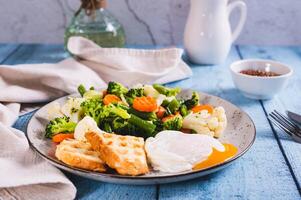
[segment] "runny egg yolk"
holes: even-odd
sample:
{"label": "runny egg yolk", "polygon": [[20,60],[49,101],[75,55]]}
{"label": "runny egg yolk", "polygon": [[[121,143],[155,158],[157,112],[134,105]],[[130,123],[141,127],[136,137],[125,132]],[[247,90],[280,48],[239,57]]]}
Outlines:
{"label": "runny egg yolk", "polygon": [[230,144],[223,144],[225,148],[225,151],[221,152],[213,148],[213,150],[209,157],[205,160],[195,165],[193,168],[195,170],[203,169],[208,168],[221,163],[235,156],[238,150],[234,145]]}

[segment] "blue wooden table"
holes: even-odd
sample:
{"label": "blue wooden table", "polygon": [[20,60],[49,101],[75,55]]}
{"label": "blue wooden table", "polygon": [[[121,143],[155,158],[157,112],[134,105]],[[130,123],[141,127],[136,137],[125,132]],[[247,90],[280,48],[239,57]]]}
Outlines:
{"label": "blue wooden table", "polygon": [[[222,199],[226,200],[233,199],[300,199],[301,189],[301,144],[295,143],[283,133],[272,125],[267,119],[266,115],[274,109],[282,111],[287,109],[301,113],[301,47],[274,47],[252,46],[234,46],[224,64],[217,66],[203,66],[191,65],[194,74],[192,78],[168,84],[172,86],[177,86],[199,90],[222,97],[240,107],[250,115],[256,124],[257,136],[255,143],[249,152],[231,166],[217,173],[191,181],[163,185],[143,186],[136,186],[109,184],[90,180],[69,174],[66,174],[76,186],[78,199],[145,199]],[[285,90],[272,100],[268,101],[261,101],[248,99],[241,95],[234,86],[230,76],[229,65],[234,61],[246,58],[257,58],[274,59],[288,64],[294,68],[294,74]],[[35,63],[48,62],[57,62],[68,56],[65,52],[62,45],[11,45],[1,44],[0,49],[0,63],[5,64]],[[19,129],[24,130],[30,114],[20,117],[14,126]]]}

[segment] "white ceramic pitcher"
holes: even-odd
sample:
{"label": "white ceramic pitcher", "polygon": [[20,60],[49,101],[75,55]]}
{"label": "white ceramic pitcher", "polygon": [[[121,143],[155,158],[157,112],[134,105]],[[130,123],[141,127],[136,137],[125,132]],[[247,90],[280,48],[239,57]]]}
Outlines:
{"label": "white ceramic pitcher", "polygon": [[[247,10],[246,4],[241,1],[235,1],[228,4],[228,0],[191,0],[190,10],[187,21],[184,34],[184,44],[186,52],[192,62],[199,64],[219,64],[225,60],[230,50],[232,43],[236,40],[240,33],[246,20]],[[229,16],[235,7],[240,9],[240,19],[236,28],[232,33],[229,21]]]}

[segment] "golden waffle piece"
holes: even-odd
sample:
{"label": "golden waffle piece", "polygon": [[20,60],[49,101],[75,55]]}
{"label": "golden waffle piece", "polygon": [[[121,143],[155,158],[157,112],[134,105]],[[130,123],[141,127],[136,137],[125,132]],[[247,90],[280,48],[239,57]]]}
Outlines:
{"label": "golden waffle piece", "polygon": [[140,137],[129,136],[125,136],[113,134],[108,133],[100,134],[93,132],[88,132],[84,135],[88,141],[92,146],[92,148],[100,153],[100,158],[110,167],[116,170],[119,174],[124,175],[134,175],[132,176],[148,173],[149,171],[147,163],[146,156],[144,149],[144,139]]}
{"label": "golden waffle piece", "polygon": [[99,154],[98,152],[93,150],[90,144],[90,143],[73,139],[67,139],[63,141],[58,145],[57,144],[55,155],[58,159],[67,164],[73,167],[74,167],[95,171],[102,172],[106,171],[105,165],[103,161],[100,159]]}

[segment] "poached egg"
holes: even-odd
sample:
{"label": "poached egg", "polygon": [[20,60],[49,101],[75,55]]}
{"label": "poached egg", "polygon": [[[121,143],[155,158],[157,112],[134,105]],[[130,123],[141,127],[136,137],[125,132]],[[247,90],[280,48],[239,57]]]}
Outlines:
{"label": "poached egg", "polygon": [[[233,145],[224,145],[219,141],[210,136],[206,135],[196,134],[186,134],[179,131],[173,131],[169,130],[167,131],[163,131],[159,133],[155,136],[147,139],[145,145],[145,149],[149,160],[154,170],[169,173],[176,173],[193,169],[200,169],[210,167],[214,165],[218,164],[232,157],[236,154],[237,150]],[[227,151],[230,149],[230,153]]]}

